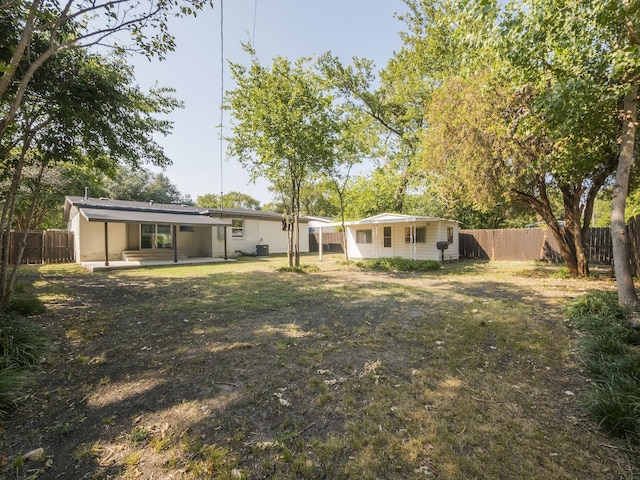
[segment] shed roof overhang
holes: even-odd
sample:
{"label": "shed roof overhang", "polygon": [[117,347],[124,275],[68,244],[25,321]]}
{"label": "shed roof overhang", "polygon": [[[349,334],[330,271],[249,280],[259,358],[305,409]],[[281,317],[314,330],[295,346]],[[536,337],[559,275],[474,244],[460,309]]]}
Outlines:
{"label": "shed roof overhang", "polygon": [[231,220],[211,217],[205,215],[193,214],[188,214],[126,210],[95,208],[86,208],[80,207],[79,210],[81,215],[89,222],[126,223],[137,223],[160,224],[174,225],[231,226]]}

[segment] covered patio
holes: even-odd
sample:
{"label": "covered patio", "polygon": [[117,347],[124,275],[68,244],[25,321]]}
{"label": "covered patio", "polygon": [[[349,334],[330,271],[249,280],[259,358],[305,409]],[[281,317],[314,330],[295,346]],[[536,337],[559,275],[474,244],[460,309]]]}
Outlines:
{"label": "covered patio", "polygon": [[210,257],[192,257],[194,258],[180,259],[176,261],[170,260],[126,260],[110,261],[106,266],[104,261],[91,261],[81,262],[82,267],[92,272],[120,270],[142,268],[168,266],[180,266],[193,265],[210,264],[230,262],[235,262],[235,259],[229,259]]}

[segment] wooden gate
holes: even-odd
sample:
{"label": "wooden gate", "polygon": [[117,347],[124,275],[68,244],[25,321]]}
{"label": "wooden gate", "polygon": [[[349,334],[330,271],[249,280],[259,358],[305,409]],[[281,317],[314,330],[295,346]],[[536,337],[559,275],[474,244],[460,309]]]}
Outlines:
{"label": "wooden gate", "polygon": [[[73,232],[52,230],[47,231],[42,231],[28,232],[26,236],[25,248],[21,260],[22,264],[65,263],[74,261],[74,237]],[[9,248],[9,259],[12,264],[16,262],[20,244],[25,238],[25,232],[14,232],[10,233]]]}

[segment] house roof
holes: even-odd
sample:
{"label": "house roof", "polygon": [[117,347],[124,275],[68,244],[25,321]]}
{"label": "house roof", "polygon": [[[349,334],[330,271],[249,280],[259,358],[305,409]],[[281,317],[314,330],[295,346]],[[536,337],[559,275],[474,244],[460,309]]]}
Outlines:
{"label": "house roof", "polygon": [[194,225],[230,225],[230,220],[216,219],[202,214],[205,209],[197,207],[173,204],[162,204],[132,201],[115,200],[102,198],[91,198],[67,196],[65,200],[64,217],[66,222],[69,218],[71,207],[75,206],[87,221],[123,223],[185,224]]}
{"label": "house roof", "polygon": [[[438,222],[442,221],[460,223],[457,221],[438,217],[420,216],[416,216],[400,214],[386,213],[385,213],[359,220],[346,221],[345,226],[358,225],[372,225],[379,224],[402,223],[431,222]],[[342,225],[342,222],[332,222],[334,223],[319,224],[315,226],[322,226],[333,227]]]}
{"label": "house roof", "polygon": [[[281,221],[283,218],[283,214],[244,208],[232,208],[230,209],[208,209],[201,213],[214,217],[214,216],[223,217],[231,217],[241,219],[258,219],[276,221]],[[303,223],[307,223],[310,218],[302,216],[298,219]]]}
{"label": "house roof", "polygon": [[[75,206],[88,221],[132,223],[181,224],[206,225],[231,225],[231,218],[248,219],[257,219],[275,221],[282,221],[282,214],[251,209],[242,208],[224,209],[213,209],[184,205],[109,199],[74,196],[65,197],[64,220],[68,222],[71,207]],[[304,223],[308,222],[307,217],[300,217],[300,221]]]}

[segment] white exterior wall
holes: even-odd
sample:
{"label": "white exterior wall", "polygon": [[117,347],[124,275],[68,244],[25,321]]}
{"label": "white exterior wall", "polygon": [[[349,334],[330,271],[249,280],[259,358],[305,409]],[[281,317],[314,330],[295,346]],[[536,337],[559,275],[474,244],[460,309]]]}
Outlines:
{"label": "white exterior wall", "polygon": [[[105,227],[103,222],[89,222],[84,218],[76,213],[71,219],[70,223],[74,233],[74,237],[76,244],[76,262],[95,261],[103,261],[105,258]],[[126,240],[127,238],[126,225],[122,223],[108,223],[108,256],[109,260],[120,260],[122,251],[126,249]]]}
{"label": "white exterior wall", "polygon": [[[287,232],[282,230],[282,222],[278,220],[252,219],[244,219],[244,237],[232,237],[232,231],[231,227],[226,227],[227,243],[227,252],[228,256],[232,256],[240,254],[251,255],[256,255],[256,245],[269,245],[269,253],[286,253],[288,248]],[[309,246],[308,223],[300,223],[300,229],[299,248],[301,253],[309,252]],[[224,240],[218,238],[217,229],[213,233],[212,243],[214,256],[224,256]]]}
{"label": "white exterior wall", "polygon": [[204,257],[211,256],[211,244],[212,233],[215,229],[217,233],[216,227],[204,226],[206,227],[194,226],[194,232],[180,232],[180,228],[179,224],[176,228],[176,237],[178,252],[187,256],[188,257]]}
{"label": "white exterior wall", "polygon": [[[434,260],[439,261],[442,253],[437,249],[436,242],[447,240],[447,227],[454,227],[454,241],[449,246],[444,255],[444,260],[457,260],[459,256],[459,239],[457,222],[448,221],[426,223],[422,222],[411,223],[403,222],[392,224],[351,225],[347,227],[347,242],[348,254],[350,258],[358,259],[392,257],[397,256],[405,258],[420,260]],[[426,227],[426,243],[405,243],[405,227]],[[356,244],[356,230],[372,230],[372,244]],[[391,247],[384,247],[384,227],[391,227]]]}

